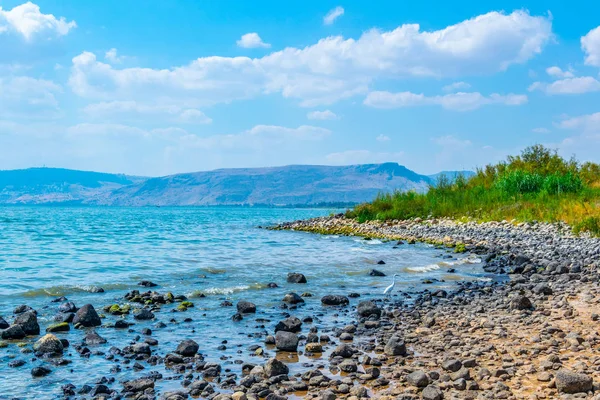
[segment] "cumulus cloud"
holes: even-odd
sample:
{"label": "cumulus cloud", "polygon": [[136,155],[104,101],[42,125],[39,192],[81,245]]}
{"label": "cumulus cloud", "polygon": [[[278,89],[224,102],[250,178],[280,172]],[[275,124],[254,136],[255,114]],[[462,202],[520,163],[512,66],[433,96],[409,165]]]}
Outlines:
{"label": "cumulus cloud", "polygon": [[196,109],[184,108],[174,105],[150,105],[133,101],[112,101],[108,102],[102,102],[89,104],[82,109],[89,117],[107,119],[114,117],[121,119],[133,119],[163,118],[172,122],[207,124],[211,123],[212,119],[208,117],[201,111]]}
{"label": "cumulus cloud", "polygon": [[316,111],[310,112],[307,114],[307,118],[313,120],[332,120],[339,119],[339,118],[336,114],[329,110],[325,110],[323,111]]}
{"label": "cumulus cloud", "polygon": [[116,48],[112,48],[105,53],[105,58],[108,62],[116,64],[122,63],[124,61],[125,57],[126,56],[120,56],[117,54],[117,50]]}
{"label": "cumulus cloud", "polygon": [[329,11],[325,17],[323,19],[323,23],[326,25],[330,25],[334,23],[336,19],[343,15],[345,11],[343,7],[339,6],[338,6],[333,9]]}
{"label": "cumulus cloud", "polygon": [[0,116],[16,118],[26,118],[30,119],[56,117],[59,110],[56,94],[62,93],[62,87],[52,81],[22,76],[16,77],[8,77],[4,78],[0,77],[0,105]]}
{"label": "cumulus cloud", "polygon": [[596,78],[587,76],[588,77],[576,77],[557,80],[551,83],[535,82],[527,89],[530,91],[534,91],[539,90],[549,95],[568,94],[582,94],[584,93],[600,91],[600,82]]}
{"label": "cumulus cloud", "polygon": [[581,46],[585,54],[585,64],[593,66],[600,67],[600,26],[593,29],[581,38]]}
{"label": "cumulus cloud", "polygon": [[546,73],[550,76],[554,78],[563,79],[568,78],[572,78],[575,76],[571,70],[570,69],[566,71],[565,71],[560,68],[556,66],[552,66],[546,69]]}
{"label": "cumulus cloud", "polygon": [[600,133],[600,112],[590,114],[574,117],[570,117],[563,120],[558,123],[558,127],[564,129],[578,130],[587,133]]}
{"label": "cumulus cloud", "polygon": [[502,95],[494,93],[487,97],[477,92],[464,93],[464,92],[455,93],[438,96],[427,96],[423,94],[417,94],[410,92],[404,92],[394,93],[383,91],[370,92],[364,101],[365,105],[377,108],[387,109],[418,106],[439,105],[446,109],[456,111],[469,111],[479,108],[484,105],[495,104],[499,104],[512,106],[521,105],[527,102],[527,96],[514,94]]}
{"label": "cumulus cloud", "polygon": [[380,142],[387,142],[391,140],[390,137],[389,137],[385,135],[381,134],[377,136],[376,140]]}
{"label": "cumulus cloud", "polygon": [[242,35],[240,39],[236,42],[239,47],[246,48],[270,48],[271,44],[266,43],[262,41],[262,40],[258,34],[254,32]]}
{"label": "cumulus cloud", "polygon": [[253,97],[264,94],[279,93],[286,98],[299,99],[302,106],[314,106],[331,104],[339,100],[366,93],[374,80],[418,76],[450,77],[473,74],[488,74],[503,70],[513,64],[525,62],[539,53],[552,36],[550,18],[530,15],[527,11],[516,11],[510,14],[491,12],[436,31],[422,31],[418,24],[405,24],[391,31],[369,30],[356,39],[337,36],[328,37],[302,49],[290,47],[259,58],[214,56],[198,58],[188,64],[167,69],[137,68],[120,68],[98,61],[94,53],[84,52],[74,58],[69,84],[75,93],[82,97],[127,100],[168,97],[181,100],[195,106]]}
{"label": "cumulus cloud", "polygon": [[63,36],[69,33],[69,31],[77,26],[75,21],[68,22],[64,17],[57,18],[51,14],[45,14],[41,13],[39,6],[30,2],[28,2],[15,7],[10,10],[4,10],[0,6],[0,35],[13,32],[18,34],[28,41],[32,40],[37,36],[43,39],[59,36]]}

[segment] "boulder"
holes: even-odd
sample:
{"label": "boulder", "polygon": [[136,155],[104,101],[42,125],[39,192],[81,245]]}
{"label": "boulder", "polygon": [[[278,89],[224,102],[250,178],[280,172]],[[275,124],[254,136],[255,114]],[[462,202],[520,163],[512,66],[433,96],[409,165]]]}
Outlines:
{"label": "boulder", "polygon": [[142,309],[136,310],[134,313],[134,319],[139,320],[150,320],[154,318],[156,316],[149,310],[144,308]]}
{"label": "boulder", "polygon": [[287,278],[287,282],[290,283],[299,283],[297,284],[303,283],[307,283],[306,277],[303,274],[299,273],[288,273]]}
{"label": "boulder", "polygon": [[344,306],[349,304],[349,300],[348,297],[341,295],[325,295],[327,296],[323,296],[321,300],[322,304],[326,305],[335,306],[344,305]]}
{"label": "boulder", "polygon": [[381,271],[380,271],[376,269],[372,269],[369,273],[370,276],[373,276],[382,277],[387,275]]}
{"label": "boulder", "polygon": [[534,308],[530,300],[525,296],[519,295],[515,297],[510,301],[510,308],[514,310],[521,310]]}
{"label": "boulder", "polygon": [[84,339],[84,344],[90,346],[103,344],[107,343],[107,340],[101,337],[96,331],[92,330],[92,331],[87,333]]}
{"label": "boulder", "polygon": [[154,388],[154,380],[146,378],[143,378],[124,382],[123,384],[124,390],[128,392],[132,392],[136,393],[145,391],[147,389]]}
{"label": "boulder", "polygon": [[77,311],[77,308],[73,302],[65,302],[61,304],[58,309],[60,313],[73,313]]}
{"label": "boulder", "polygon": [[357,312],[360,317],[367,318],[374,314],[378,319],[381,315],[382,310],[372,301],[363,301],[359,303],[357,308]]}
{"label": "boulder", "polygon": [[268,360],[264,366],[264,373],[268,379],[269,378],[281,375],[286,375],[289,373],[289,369],[283,362],[276,359],[277,358],[273,358]]}
{"label": "boulder", "polygon": [[402,356],[406,355],[406,347],[404,342],[399,336],[393,335],[388,341],[384,348],[385,354],[391,356]]}
{"label": "boulder", "polygon": [[192,357],[196,355],[199,349],[199,345],[193,340],[187,339],[188,340],[184,340],[176,347],[178,348],[174,352],[178,354],[187,357]]}
{"label": "boulder", "polygon": [[51,373],[51,370],[49,368],[42,366],[38,367],[34,367],[31,371],[32,378],[33,377],[41,377],[46,376]]}
{"label": "boulder", "polygon": [[58,322],[60,323],[53,324],[49,326],[46,328],[46,332],[50,333],[59,332],[66,332],[70,330],[70,327],[69,323],[65,322]]}
{"label": "boulder", "polygon": [[1,316],[0,318],[0,329],[6,329],[10,326],[9,325]]}
{"label": "boulder", "polygon": [[33,349],[37,357],[38,356],[53,357],[57,356],[61,356],[63,353],[63,345],[61,341],[53,334],[49,333],[41,338],[34,344]]}
{"label": "boulder", "polygon": [[92,304],[86,304],[77,311],[73,319],[73,324],[78,324],[84,327],[93,327],[101,325],[101,321],[99,316],[94,308]]}
{"label": "boulder", "polygon": [[423,400],[441,400],[444,398],[443,393],[438,386],[430,385],[426,387],[425,387],[422,392],[422,396]]}
{"label": "boulder", "polygon": [[407,379],[408,383],[414,386],[419,387],[426,387],[429,383],[429,379],[425,372],[419,370],[411,373],[407,376]]}
{"label": "boulder", "polygon": [[295,293],[291,292],[291,293],[286,294],[283,299],[283,303],[284,302],[291,304],[296,304],[303,303],[305,302],[302,297]]}
{"label": "boulder", "polygon": [[37,315],[35,311],[32,310],[21,313],[15,317],[13,324],[21,326],[23,332],[27,335],[39,335],[40,329],[37,319]]}
{"label": "boulder", "polygon": [[256,313],[256,305],[250,302],[243,300],[242,300],[237,303],[237,309],[240,314],[251,313]]}
{"label": "boulder", "polygon": [[593,389],[593,378],[585,374],[577,373],[565,369],[561,369],[556,373],[555,378],[556,387],[559,393],[564,393],[571,394],[587,392]]}
{"label": "boulder", "polygon": [[275,344],[278,350],[293,352],[297,352],[298,342],[299,340],[296,334],[290,332],[282,331],[278,331],[275,337]]}
{"label": "boulder", "polygon": [[22,339],[26,337],[26,335],[20,325],[11,325],[6,329],[1,332],[1,338],[5,340],[13,340]]}
{"label": "boulder", "polygon": [[334,357],[351,358],[355,352],[355,351],[350,345],[346,344],[340,344],[332,351],[331,356]]}
{"label": "boulder", "polygon": [[295,333],[300,332],[302,324],[302,322],[296,317],[288,317],[288,318],[284,320],[279,322],[275,327],[275,332],[282,331],[290,332]]}

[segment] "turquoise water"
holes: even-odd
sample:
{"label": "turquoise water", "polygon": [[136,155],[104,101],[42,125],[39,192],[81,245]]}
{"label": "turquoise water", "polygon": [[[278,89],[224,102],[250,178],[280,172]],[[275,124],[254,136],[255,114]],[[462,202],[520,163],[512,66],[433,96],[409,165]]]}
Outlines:
{"label": "turquoise water", "polygon": [[[313,316],[321,331],[333,328],[337,322],[320,305],[320,297],[326,294],[360,293],[362,298],[381,298],[380,294],[391,281],[390,277],[372,277],[367,274],[374,267],[388,274],[400,273],[398,291],[420,289],[424,278],[441,280],[433,286],[452,288],[459,279],[488,280],[477,258],[451,254],[424,244],[394,247],[394,243],[348,237],[325,236],[296,232],[270,231],[258,228],[280,222],[326,215],[337,210],[311,209],[228,208],[168,208],[0,207],[0,316],[11,322],[14,306],[26,303],[37,310],[42,333],[51,322],[58,306],[52,299],[64,295],[78,306],[91,303],[99,310],[106,305],[125,302],[122,295],[133,289],[149,290],[136,285],[141,279],[150,280],[160,285],[152,290],[186,295],[196,306],[185,312],[169,312],[175,307],[165,306],[156,318],[167,324],[166,328],[154,329],[155,321],[137,323],[130,332],[98,327],[97,332],[108,340],[108,344],[95,347],[92,351],[107,352],[111,345],[121,348],[131,343],[144,327],[150,327],[161,345],[154,351],[162,356],[175,349],[180,339],[191,338],[201,344],[201,352],[237,374],[240,369],[239,361],[265,362],[250,355],[248,345],[264,343],[264,332],[273,333],[273,327],[286,311],[280,308],[282,296],[291,291],[312,293],[305,306],[289,313],[300,317]],[[116,364],[99,356],[82,358],[71,347],[65,357],[71,365],[50,368],[54,371],[45,378],[32,380],[29,370],[42,363],[30,354],[21,354],[22,348],[12,343],[0,350],[0,396],[51,398],[60,392],[60,385],[71,382],[79,386],[104,376],[114,376],[117,380],[146,374],[153,370],[169,375],[162,365],[135,372],[126,364],[118,374],[109,372]],[[243,299],[257,303],[257,314],[236,323],[231,320],[235,308],[219,306],[223,300],[237,301]],[[288,272],[302,272],[309,281],[304,286],[285,283]],[[77,345],[85,335],[82,331],[72,330],[59,336]],[[179,389],[178,381],[161,381],[157,389]],[[19,357],[28,363],[19,368],[8,368],[6,363]],[[103,287],[105,293],[90,293],[92,286]],[[276,282],[280,288],[267,288],[269,282]],[[117,317],[108,316],[104,322],[114,322]],[[228,341],[225,349],[218,349],[224,340]],[[456,268],[457,273],[447,273],[449,267]],[[291,368],[302,368],[302,361]],[[385,265],[377,265],[378,260],[385,260]]]}

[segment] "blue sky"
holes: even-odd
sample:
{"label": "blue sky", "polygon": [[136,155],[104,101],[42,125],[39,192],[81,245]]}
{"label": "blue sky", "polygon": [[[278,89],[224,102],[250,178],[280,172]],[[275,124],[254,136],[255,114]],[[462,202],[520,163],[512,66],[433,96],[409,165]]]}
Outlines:
{"label": "blue sky", "polygon": [[531,144],[542,143],[558,149],[565,157],[575,154],[582,160],[600,161],[600,3],[587,1],[388,2],[174,1],[133,1],[71,2],[38,0],[34,3],[0,0],[0,170],[42,165],[143,175],[157,175],[229,167],[251,167],[294,164],[346,164],[394,161],[424,174],[451,169],[471,169],[503,158]]}

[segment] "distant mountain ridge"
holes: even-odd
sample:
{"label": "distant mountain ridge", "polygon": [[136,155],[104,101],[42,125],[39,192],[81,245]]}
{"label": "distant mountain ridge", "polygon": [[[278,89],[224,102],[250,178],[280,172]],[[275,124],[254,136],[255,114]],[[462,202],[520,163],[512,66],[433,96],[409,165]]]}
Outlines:
{"label": "distant mountain ridge", "polygon": [[[439,174],[427,176],[419,174],[396,163],[385,163],[342,166],[296,165],[279,167],[220,169],[211,171],[177,174],[168,176],[151,178],[53,168],[36,168],[17,170],[0,171],[0,204],[79,204],[125,206],[190,206],[213,205],[303,205],[330,203],[357,203],[371,200],[379,193],[384,192],[413,190],[422,192],[435,183]],[[460,172],[447,170],[446,174],[452,179]]]}

